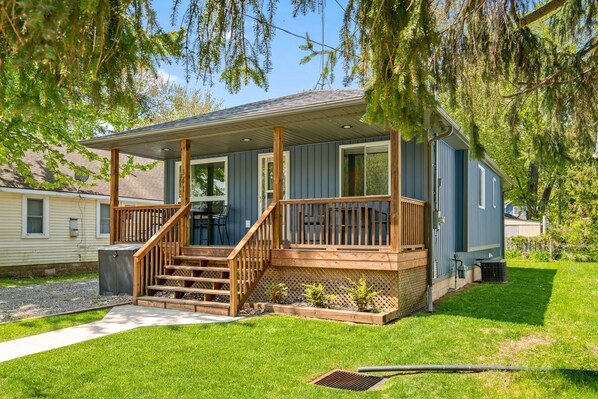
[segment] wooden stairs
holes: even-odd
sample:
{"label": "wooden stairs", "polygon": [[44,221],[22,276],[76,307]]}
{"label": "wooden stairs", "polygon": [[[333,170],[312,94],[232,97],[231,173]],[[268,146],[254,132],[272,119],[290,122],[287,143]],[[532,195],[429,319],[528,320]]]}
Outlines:
{"label": "wooden stairs", "polygon": [[173,257],[173,264],[164,266],[164,274],[156,275],[154,284],[147,286],[147,295],[137,297],[137,305],[208,313],[213,314],[230,315],[230,292],[229,281],[230,276],[227,258],[233,247],[183,247],[180,255]]}

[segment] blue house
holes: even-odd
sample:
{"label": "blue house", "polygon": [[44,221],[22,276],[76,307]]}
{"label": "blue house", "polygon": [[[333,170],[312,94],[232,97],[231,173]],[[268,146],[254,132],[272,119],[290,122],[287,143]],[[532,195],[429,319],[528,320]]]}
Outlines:
{"label": "blue house", "polygon": [[[305,283],[322,283],[328,292],[336,294],[338,305],[352,305],[343,285],[364,276],[378,294],[375,306],[395,310],[396,317],[411,313],[454,288],[472,280],[475,259],[500,257],[504,255],[503,230],[503,187],[509,181],[491,159],[470,160],[469,143],[457,124],[441,108],[430,112],[425,132],[411,141],[403,141],[398,133],[360,122],[366,107],[362,92],[357,90],[312,91],[243,105],[185,119],[150,126],[85,141],[89,148],[112,150],[112,198],[118,198],[118,154],[125,153],[165,161],[165,206],[119,207],[115,200],[111,203],[111,240],[115,243],[141,242],[143,246],[135,255],[135,302],[140,305],[178,308],[235,315],[245,302],[267,301],[265,290],[269,284],[286,283],[290,301],[300,299]],[[456,256],[465,264],[466,279],[455,279]]]}

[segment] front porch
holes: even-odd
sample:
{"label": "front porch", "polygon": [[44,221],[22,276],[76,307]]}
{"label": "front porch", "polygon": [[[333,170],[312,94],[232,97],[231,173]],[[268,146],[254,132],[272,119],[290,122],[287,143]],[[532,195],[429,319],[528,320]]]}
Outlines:
{"label": "front porch", "polygon": [[[271,203],[242,239],[230,246],[197,246],[190,243],[192,227],[192,203],[131,207],[114,207],[114,243],[144,243],[143,247],[135,254],[134,273],[134,301],[138,305],[235,315],[244,304],[268,301],[265,292],[268,284],[287,284],[290,298],[300,299],[304,284],[323,283],[328,291],[336,295],[338,304],[350,305],[350,300],[343,288],[349,278],[355,281],[364,276],[377,292],[375,307],[396,310],[397,316],[410,313],[425,304],[427,252],[425,248],[424,229],[425,202],[404,197],[393,207],[393,195],[279,200]],[[393,211],[401,214],[393,219]]]}
{"label": "front porch", "polygon": [[[425,229],[427,188],[426,182],[427,148],[413,141],[404,143],[398,132],[364,124],[360,120],[365,104],[360,96],[265,112],[259,112],[265,105],[257,102],[249,118],[245,107],[220,112],[174,126],[154,127],[146,132],[133,132],[109,139],[97,139],[98,147],[109,145],[112,152],[111,185],[111,242],[116,243],[143,243],[134,258],[134,300],[136,304],[236,315],[245,303],[265,301],[265,286],[285,282],[292,298],[300,298],[305,283],[323,283],[330,292],[336,294],[341,305],[351,306],[349,296],[340,288],[350,278],[357,281],[363,275],[378,293],[374,305],[407,314],[421,306],[425,299],[427,258]],[[167,161],[167,204],[153,207],[120,207],[118,203],[119,155],[121,147],[127,153],[150,156]],[[230,230],[230,246],[195,245],[192,214],[211,219],[211,214],[198,213],[199,203],[212,210],[217,202],[230,210],[231,217],[223,224]],[[218,235],[218,240],[199,240],[203,244],[229,244]],[[309,93],[304,96],[319,97],[323,93]]]}

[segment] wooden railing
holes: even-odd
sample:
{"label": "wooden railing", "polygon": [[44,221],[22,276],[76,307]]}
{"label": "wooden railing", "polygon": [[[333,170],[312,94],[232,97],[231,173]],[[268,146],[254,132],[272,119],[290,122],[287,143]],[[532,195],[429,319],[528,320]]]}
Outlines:
{"label": "wooden railing", "polygon": [[425,227],[424,223],[425,207],[426,203],[422,201],[403,197],[401,201],[402,211],[402,235],[401,244],[403,249],[418,249],[425,248]]}
{"label": "wooden railing", "polygon": [[[316,248],[337,249],[350,248],[373,249],[390,248],[390,222],[391,196],[370,196],[368,197],[355,197],[284,200],[280,202],[282,208],[283,232],[282,245],[291,248]],[[402,197],[402,211],[403,215],[402,228],[402,248],[407,249],[424,248],[424,214],[425,202],[410,199]]]}
{"label": "wooden railing", "polygon": [[390,231],[389,226],[390,196],[330,198],[291,200],[281,200],[283,224],[283,245],[293,248],[325,248],[329,249],[362,247],[366,248],[390,246]]}
{"label": "wooden railing", "polygon": [[236,315],[240,307],[246,300],[249,296],[262,275],[269,266],[271,262],[271,251],[273,248],[273,235],[274,213],[278,203],[272,203],[264,212],[243,238],[232,251],[227,258],[230,272],[230,309],[231,315]]}
{"label": "wooden railing", "polygon": [[114,240],[115,243],[145,243],[155,233],[180,209],[180,205],[174,204],[166,205],[152,205],[132,206],[116,207],[114,216],[116,221],[116,228]]}
{"label": "wooden railing", "polygon": [[164,267],[173,263],[173,257],[180,254],[180,250],[182,245],[189,233],[188,228],[188,221],[190,213],[191,202],[177,211],[134,255],[134,291],[133,298],[135,302],[138,296],[146,295],[146,287],[153,284],[156,275],[164,274]]}

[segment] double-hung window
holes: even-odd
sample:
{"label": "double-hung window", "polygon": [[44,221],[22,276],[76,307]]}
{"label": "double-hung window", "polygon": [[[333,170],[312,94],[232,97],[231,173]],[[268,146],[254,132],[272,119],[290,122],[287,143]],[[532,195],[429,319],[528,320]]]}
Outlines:
{"label": "double-hung window", "polygon": [[110,204],[98,202],[97,205],[97,237],[109,237],[110,231]]}
{"label": "double-hung window", "polygon": [[493,178],[492,190],[493,204],[493,208],[496,208],[497,206],[497,192],[496,188],[497,182],[496,178]]}
{"label": "double-hung window", "polygon": [[342,197],[359,196],[365,196],[388,195],[390,191],[390,181],[389,142],[376,142],[361,144],[340,146],[340,192]]}
{"label": "double-hung window", "polygon": [[23,197],[23,214],[22,219],[23,227],[22,231],[23,237],[36,238],[47,238],[49,235],[49,206],[47,197]]}
{"label": "double-hung window", "polygon": [[485,180],[485,170],[482,166],[478,165],[478,205],[480,209],[485,209],[486,199]]}

